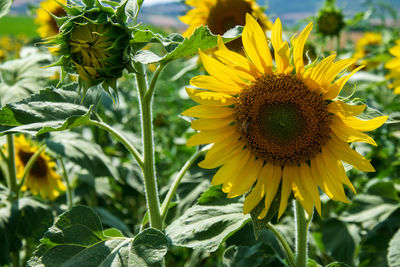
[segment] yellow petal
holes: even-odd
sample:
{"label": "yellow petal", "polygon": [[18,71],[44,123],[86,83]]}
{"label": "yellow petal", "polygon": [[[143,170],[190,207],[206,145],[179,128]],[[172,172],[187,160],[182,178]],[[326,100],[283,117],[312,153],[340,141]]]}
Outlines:
{"label": "yellow petal", "polygon": [[295,176],[294,172],[296,167],[292,166],[284,166],[282,176],[281,197],[280,201],[280,205],[278,215],[278,220],[282,215],[285,210],[286,210],[288,199],[291,193],[292,185],[292,180]]}
{"label": "yellow petal", "polygon": [[251,60],[257,68],[261,73],[272,73],[272,59],[265,34],[257,22],[250,14],[246,14],[246,24],[243,30],[242,36],[242,40],[244,48],[247,54]]}
{"label": "yellow petal", "polygon": [[259,215],[258,219],[260,219],[264,218],[267,214],[271,205],[271,204],[275,198],[281,182],[282,176],[282,170],[281,166],[275,165],[273,165],[269,163],[267,163],[263,168],[260,173],[260,178],[263,177],[265,186],[265,207],[263,211]]}
{"label": "yellow petal", "polygon": [[370,160],[367,159],[355,151],[356,150],[351,149],[348,143],[341,140],[336,136],[331,134],[331,138],[325,146],[339,159],[353,166],[357,169],[361,171],[368,172],[375,172],[374,167],[370,164]]}
{"label": "yellow petal", "polygon": [[210,90],[221,93],[230,94],[238,94],[242,89],[241,87],[236,84],[230,84],[222,82],[211,76],[201,75],[191,78],[190,83],[191,85],[196,87]]}
{"label": "yellow petal", "polygon": [[190,108],[187,110],[181,113],[182,115],[190,117],[205,118],[212,119],[223,118],[228,117],[233,115],[234,109],[225,107],[212,107],[203,105],[199,105]]}
{"label": "yellow petal", "polygon": [[229,117],[218,119],[201,119],[193,120],[191,123],[191,128],[195,129],[196,130],[212,130],[222,128],[232,122],[234,117],[233,116],[229,116]]}
{"label": "yellow petal", "polygon": [[346,117],[356,116],[360,114],[365,110],[366,106],[367,105],[350,105],[346,103],[339,100],[338,100],[328,104],[327,107],[329,112],[338,114],[338,115]]}
{"label": "yellow petal", "polygon": [[364,132],[367,131],[371,131],[376,129],[382,125],[384,124],[388,117],[389,116],[381,116],[368,120],[362,120],[355,117],[351,117],[341,118],[342,121],[347,125],[352,128],[356,130],[359,130]]}
{"label": "yellow petal", "polygon": [[395,58],[393,59],[392,59],[385,63],[385,68],[390,69],[396,69],[400,67],[400,60],[399,58]]}
{"label": "yellow petal", "polygon": [[323,96],[324,99],[333,99],[337,97],[341,91],[343,87],[347,82],[352,75],[353,75],[359,70],[365,66],[359,66],[350,73],[349,75],[342,77],[334,83],[328,88],[328,90]]}
{"label": "yellow petal", "polygon": [[232,70],[227,67],[227,66],[212,58],[203,53],[204,52],[199,51],[199,54],[204,66],[208,73],[218,80],[222,82],[225,82],[231,84],[236,84],[240,86],[246,86],[246,85],[240,77]]}
{"label": "yellow petal", "polygon": [[186,88],[186,91],[190,98],[199,103],[200,104],[211,106],[228,106],[233,104],[237,102],[236,98],[226,94],[218,93],[190,88]]}
{"label": "yellow petal", "polygon": [[250,150],[248,149],[244,149],[239,153],[233,157],[232,158],[229,162],[223,165],[217,172],[214,176],[211,182],[212,185],[217,185],[223,183],[229,179],[233,175],[241,170],[247,162],[250,156]]}
{"label": "yellow petal", "polygon": [[227,162],[238,153],[242,152],[244,145],[241,140],[237,140],[241,137],[236,133],[221,142],[214,144],[207,153],[204,160],[197,164],[202,168],[208,169],[212,169],[222,165]]}
{"label": "yellow petal", "polygon": [[348,67],[353,64],[358,60],[355,59],[346,59],[335,62],[334,64],[331,65],[331,66],[326,72],[324,76],[325,80],[323,80],[322,84],[321,84],[323,88],[328,88],[337,75]]}
{"label": "yellow petal", "polygon": [[367,135],[358,130],[352,128],[343,123],[340,119],[340,118],[333,114],[332,118],[331,129],[334,134],[342,140],[346,142],[362,142],[371,144],[375,146],[377,146],[376,142],[370,137]]}
{"label": "yellow petal", "polygon": [[333,175],[337,175],[335,174],[330,172],[328,169],[327,165],[326,165],[321,153],[320,153],[318,154],[317,154],[314,161],[316,165],[321,176],[321,177],[318,178],[321,179],[324,185],[323,189],[324,191],[324,187],[328,189],[333,195],[333,200],[337,200],[341,201],[345,203],[349,203],[349,201],[346,196],[341,182]]}
{"label": "yellow petal", "polygon": [[304,59],[303,61],[304,47],[305,43],[313,27],[313,23],[311,21],[303,30],[299,35],[299,36],[294,39],[293,44],[293,55],[294,63],[296,70],[296,74],[298,77],[302,77],[304,70]]}
{"label": "yellow petal", "polygon": [[311,169],[307,164],[308,163],[302,163],[300,166],[300,180],[303,186],[307,191],[310,195],[318,213],[319,213],[321,217],[321,206],[320,197],[317,184],[312,174]]}
{"label": "yellow petal", "polygon": [[197,133],[189,138],[186,144],[188,146],[194,146],[203,144],[216,143],[220,142],[225,139],[232,135],[236,130],[236,128],[231,126],[226,126],[228,127],[220,128],[221,129],[202,131]]}
{"label": "yellow petal", "polygon": [[281,22],[279,18],[278,17],[273,25],[271,33],[271,39],[272,43],[275,53],[275,60],[278,70],[282,70],[283,68],[282,60],[278,53],[279,48],[281,47],[283,43],[282,36],[282,27]]}
{"label": "yellow petal", "polygon": [[315,157],[310,160],[310,167],[314,180],[321,189],[332,199],[334,199],[334,195],[331,191],[327,185],[326,181],[323,178],[321,173],[320,172],[318,167],[317,166]]}
{"label": "yellow petal", "polygon": [[321,152],[326,166],[327,166],[329,172],[335,174],[335,177],[345,184],[356,194],[356,191],[354,187],[348,178],[344,168],[342,164],[338,159],[337,157],[333,156],[333,154],[325,147]]}
{"label": "yellow petal", "polygon": [[309,192],[307,191],[303,185],[301,178],[300,169],[300,167],[296,166],[294,168],[292,182],[292,190],[294,194],[294,196],[301,204],[305,209],[309,215],[312,215],[313,211],[314,203]]}
{"label": "yellow petal", "polygon": [[263,160],[258,159],[256,160],[250,160],[241,171],[231,179],[232,188],[229,192],[227,196],[229,198],[231,198],[242,195],[248,191],[249,191],[252,186],[256,180],[261,169],[262,169],[263,165]]}
{"label": "yellow petal", "polygon": [[[332,63],[336,57],[336,54],[332,54],[334,55],[331,55],[322,60],[318,65],[313,68],[310,76],[311,78],[312,79],[318,83],[321,83],[321,81],[325,76],[326,78],[326,72],[330,67],[332,64]],[[326,90],[327,88],[325,87],[324,89]]]}
{"label": "yellow petal", "polygon": [[280,68],[278,68],[278,73],[282,73],[287,75],[291,73],[293,69],[289,62],[290,60],[290,51],[288,43],[285,41],[282,45],[278,50],[278,54],[280,58],[281,64]]}

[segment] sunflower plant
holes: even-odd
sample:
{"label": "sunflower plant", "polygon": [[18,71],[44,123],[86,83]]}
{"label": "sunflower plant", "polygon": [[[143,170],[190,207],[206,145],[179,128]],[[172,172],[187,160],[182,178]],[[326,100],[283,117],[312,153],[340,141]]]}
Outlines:
{"label": "sunflower plant", "polygon": [[[143,0],[112,1],[91,0],[73,1],[55,1],[45,0],[36,14],[42,44],[53,49],[48,66],[62,68],[59,83],[49,81],[43,90],[27,91],[24,98],[13,98],[1,103],[0,118],[1,169],[0,200],[0,240],[6,240],[5,249],[0,251],[0,265],[59,266],[181,266],[184,257],[189,265],[217,265],[286,266],[295,267],[318,266],[310,248],[310,225],[315,222],[331,223],[331,206],[349,204],[359,189],[351,174],[374,173],[376,168],[364,151],[381,144],[367,133],[380,128],[388,119],[387,115],[373,116],[365,103],[344,93],[346,85],[364,66],[352,67],[358,59],[335,54],[309,61],[308,47],[319,45],[312,43],[313,22],[309,23],[289,40],[285,40],[281,19],[271,22],[254,0],[229,0],[185,1],[193,8],[180,20],[189,25],[184,33],[156,33],[137,22]],[[12,87],[15,76],[0,68],[2,93]],[[204,68],[186,71],[181,67],[197,54]],[[324,18],[317,22],[319,31],[322,24],[332,20]],[[378,185],[375,190],[386,190],[387,186]],[[385,66],[395,67],[396,58]],[[331,266],[347,266],[334,261]],[[76,77],[71,83],[66,74]],[[19,67],[29,60],[21,59]],[[366,187],[375,188],[371,181]]]}

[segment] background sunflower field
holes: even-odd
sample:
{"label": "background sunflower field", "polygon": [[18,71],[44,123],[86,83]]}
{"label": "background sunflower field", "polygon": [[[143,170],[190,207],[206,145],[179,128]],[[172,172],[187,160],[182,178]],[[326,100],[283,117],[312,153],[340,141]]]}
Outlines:
{"label": "background sunflower field", "polygon": [[[307,267],[322,266],[400,267],[400,17],[400,2],[393,0],[327,1],[195,0],[179,1],[119,0],[46,0],[40,1],[0,0],[0,266],[271,266],[304,266],[291,262],[288,250],[298,251],[295,212],[290,201],[284,214],[278,219],[279,200],[274,200],[266,217],[258,220],[254,212],[260,213],[263,207],[259,205],[249,214],[243,214],[244,196],[228,198],[221,185],[210,185],[219,168],[204,169],[199,166],[210,146],[188,147],[185,142],[197,132],[191,128],[192,118],[181,114],[195,105],[185,90],[193,77],[207,74],[199,55],[199,49],[213,58],[219,42],[246,57],[240,50],[246,18],[234,19],[250,13],[271,41],[271,29],[278,16],[283,24],[283,40],[293,44],[293,35],[300,33],[312,21],[314,26],[304,48],[304,65],[312,66],[335,53],[338,60],[352,58],[356,63],[340,73],[349,73],[360,66],[365,66],[351,77],[340,93],[340,98],[350,105],[367,105],[359,119],[367,120],[384,115],[389,117],[381,127],[368,133],[378,146],[355,142],[350,147],[370,161],[376,172],[362,172],[345,163],[346,173],[358,194],[346,186],[344,191],[350,203],[336,202],[320,191],[322,211],[308,218]],[[149,172],[156,179],[153,188],[158,205],[159,227],[154,224],[154,209],[149,208]],[[99,25],[88,41],[84,26],[72,39],[69,34],[81,25]],[[231,20],[223,21],[218,12],[233,14]],[[69,51],[63,48],[71,46],[71,39],[78,48]],[[146,165],[151,158],[155,162],[146,172]],[[96,42],[97,47],[89,52],[89,46]],[[155,156],[146,159],[146,151]],[[140,91],[143,85],[149,91]]]}

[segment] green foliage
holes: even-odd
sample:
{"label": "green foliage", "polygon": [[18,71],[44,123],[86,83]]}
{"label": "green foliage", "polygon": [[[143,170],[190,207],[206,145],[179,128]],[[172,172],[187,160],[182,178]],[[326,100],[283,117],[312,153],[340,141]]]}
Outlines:
{"label": "green foliage", "polygon": [[[198,249],[203,249],[211,252],[217,250],[221,243],[234,233],[241,228],[250,220],[250,216],[243,215],[242,208],[243,204],[238,199],[234,202],[226,198],[223,200],[209,196],[215,194],[215,187],[212,187],[209,191],[203,194],[201,198],[202,205],[195,205],[187,210],[184,214],[170,224],[166,229],[166,234],[172,241],[174,245]],[[210,200],[205,202],[206,197]]]}
{"label": "green foliage", "polygon": [[[177,59],[192,56],[197,53],[199,49],[204,50],[212,48],[217,46],[217,36],[212,34],[208,28],[209,27],[201,26],[189,37],[184,39],[180,35],[176,34],[171,35],[166,38],[162,38],[160,35],[151,33],[150,31],[138,31],[139,36],[136,35],[137,40],[141,43],[147,40],[149,42],[158,42],[165,46],[166,50],[168,53],[163,56],[159,56],[152,52],[147,50],[139,51],[134,57],[134,61],[144,64],[156,63],[159,62],[164,64]],[[237,26],[226,33],[222,36],[225,43],[240,37],[243,27]]]}
{"label": "green foliage", "polygon": [[400,228],[393,237],[389,244],[387,258],[388,263],[390,267],[399,267],[400,265]]}
{"label": "green foliage", "polygon": [[60,131],[88,124],[90,117],[91,108],[78,104],[78,95],[76,92],[62,89],[49,88],[18,102],[5,105],[0,111],[0,124],[6,126],[7,130],[0,131],[3,133],[25,133],[33,135],[37,135],[48,132],[55,131]]}
{"label": "green foliage", "polygon": [[41,244],[37,249],[29,262],[29,266],[67,266],[141,266],[161,266],[161,262],[167,250],[168,241],[162,232],[151,228],[145,230],[133,238],[126,238],[117,229],[109,229],[103,230],[101,223],[96,213],[90,208],[83,206],[77,206],[71,210],[61,214],[55,223],[45,234],[41,240]]}
{"label": "green foliage", "polygon": [[37,27],[34,23],[34,18],[26,16],[18,15],[6,15],[0,19],[0,36],[10,35],[15,36],[37,37],[37,33],[36,31]]}
{"label": "green foliage", "polygon": [[0,18],[7,14],[8,13],[10,9],[12,4],[12,0],[2,0],[0,3]]}

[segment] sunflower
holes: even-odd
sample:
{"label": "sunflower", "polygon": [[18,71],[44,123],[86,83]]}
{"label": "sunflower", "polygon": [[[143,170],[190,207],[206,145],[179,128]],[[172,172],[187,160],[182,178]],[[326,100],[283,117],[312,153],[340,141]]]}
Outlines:
{"label": "sunflower", "polygon": [[[246,12],[252,15],[257,19],[263,30],[271,30],[272,24],[261,8],[257,4],[255,0],[187,0],[185,3],[190,6],[194,7],[194,9],[188,11],[185,16],[180,17],[180,20],[184,23],[189,25],[187,29],[183,34],[184,37],[188,37],[193,33],[195,29],[202,25],[207,25],[213,34],[223,34],[228,30],[238,25],[245,25]],[[237,39],[229,44],[229,47],[235,50],[241,49],[240,45],[241,45],[240,39]]]}
{"label": "sunflower", "polygon": [[37,30],[38,33],[41,38],[47,38],[55,35],[59,33],[59,28],[57,23],[53,16],[60,17],[66,16],[66,13],[62,6],[58,3],[65,5],[67,4],[67,0],[48,0],[41,2],[40,7],[36,10],[37,16],[35,19],[35,23],[39,26]]}
{"label": "sunflower", "polygon": [[361,61],[361,64],[366,66],[366,68],[371,68],[377,65],[376,62],[370,62],[367,60],[361,60],[362,59],[367,56],[370,52],[368,49],[372,46],[376,46],[381,44],[382,42],[382,36],[380,33],[366,32],[357,42],[355,48],[355,52],[353,56],[353,58],[354,58]]}
{"label": "sunflower", "polygon": [[399,69],[400,63],[400,40],[396,40],[396,45],[389,49],[389,51],[394,57],[394,58],[390,60],[385,64],[385,68],[389,69],[389,74],[385,77],[388,79],[394,79],[394,82],[388,87],[394,89],[394,93],[396,94],[400,94],[400,67]]}
{"label": "sunflower", "polygon": [[319,12],[317,18],[317,31],[324,36],[338,36],[345,25],[344,18],[342,11],[335,6],[337,0],[326,0],[323,8]]}
{"label": "sunflower", "polygon": [[[60,195],[59,191],[65,191],[66,187],[62,182],[60,176],[53,170],[56,164],[43,150],[39,156],[33,166],[26,178],[25,183],[21,189],[24,190],[29,190],[32,194],[36,195],[40,194],[44,198],[52,200],[56,199]],[[17,176],[20,180],[23,175],[25,167],[31,157],[39,148],[38,146],[32,144],[22,135],[14,138]]]}
{"label": "sunflower", "polygon": [[312,27],[312,22],[294,39],[292,49],[282,39],[282,26],[278,17],[272,28],[271,42],[274,48],[276,66],[274,66],[265,35],[262,29],[253,17],[247,13],[242,39],[246,57],[228,50],[219,35],[218,49],[215,53],[217,59],[212,58],[200,51],[199,53],[205,68],[210,75],[201,75],[191,79],[191,85],[202,89],[186,88],[188,95],[199,104],[183,112],[185,116],[200,118],[191,122],[192,129],[200,131],[187,140],[187,145],[192,146],[207,144],[213,144],[203,160],[199,163],[200,167],[210,169],[220,167],[212,179],[212,185],[222,184],[222,189],[229,198],[240,196],[251,190],[244,201],[244,213],[249,213],[261,200],[265,199],[265,206],[258,218],[264,218],[272,202],[280,189],[280,197],[279,218],[287,207],[288,199],[292,192],[308,213],[312,214],[314,205],[321,215],[321,207],[318,186],[332,199],[348,203],[343,184],[356,192],[346,174],[342,161],[350,164],[362,171],[373,172],[374,168],[369,161],[350,147],[349,142],[365,142],[376,146],[374,140],[363,132],[379,128],[386,120],[388,116],[382,116],[366,121],[355,117],[363,112],[365,105],[350,105],[336,98],[350,77],[362,67],[356,69],[346,76],[335,78],[349,66],[354,63],[355,59],[346,59],[334,62],[335,55],[330,56],[313,66],[304,67],[303,54],[304,45]]}

